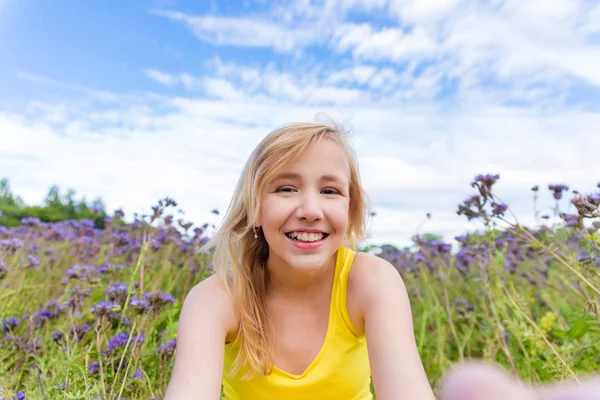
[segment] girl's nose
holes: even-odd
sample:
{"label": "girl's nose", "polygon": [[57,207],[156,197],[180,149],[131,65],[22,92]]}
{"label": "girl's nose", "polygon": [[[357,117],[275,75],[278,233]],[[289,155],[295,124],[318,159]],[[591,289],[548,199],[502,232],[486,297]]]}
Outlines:
{"label": "girl's nose", "polygon": [[317,220],[323,217],[322,208],[319,200],[318,195],[312,194],[305,194],[307,195],[302,196],[301,201],[296,210],[296,214],[299,219],[313,220]]}

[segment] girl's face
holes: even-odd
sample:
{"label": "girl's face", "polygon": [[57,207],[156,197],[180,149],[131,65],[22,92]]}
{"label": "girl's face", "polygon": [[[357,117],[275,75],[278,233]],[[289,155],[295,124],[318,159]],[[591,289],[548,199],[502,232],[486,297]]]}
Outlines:
{"label": "girl's face", "polygon": [[270,262],[284,262],[293,268],[307,270],[321,268],[342,244],[348,228],[350,200],[349,194],[350,168],[344,152],[334,143],[328,140],[322,140],[296,162],[287,166],[275,177],[266,183],[263,192],[258,224],[262,230],[270,249]]}

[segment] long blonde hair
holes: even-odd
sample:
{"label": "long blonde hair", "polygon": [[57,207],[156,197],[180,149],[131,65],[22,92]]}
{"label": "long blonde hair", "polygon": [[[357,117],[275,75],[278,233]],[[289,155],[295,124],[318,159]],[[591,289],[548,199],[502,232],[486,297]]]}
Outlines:
{"label": "long blonde hair", "polygon": [[232,375],[243,367],[249,367],[246,379],[256,374],[269,374],[273,366],[272,341],[273,337],[266,310],[267,269],[266,264],[270,248],[260,230],[256,239],[253,229],[259,214],[262,186],[286,165],[295,161],[321,139],[331,140],[346,152],[350,168],[350,218],[345,245],[356,250],[360,241],[366,238],[367,221],[370,215],[367,196],[361,184],[357,158],[350,144],[348,134],[342,129],[318,123],[291,123],[273,130],[262,140],[251,154],[241,174],[230,204],[219,227],[204,249],[212,252],[212,262],[216,272],[221,274],[225,282],[225,286],[236,304],[240,316],[239,329],[234,345],[239,345],[239,351],[233,364]]}

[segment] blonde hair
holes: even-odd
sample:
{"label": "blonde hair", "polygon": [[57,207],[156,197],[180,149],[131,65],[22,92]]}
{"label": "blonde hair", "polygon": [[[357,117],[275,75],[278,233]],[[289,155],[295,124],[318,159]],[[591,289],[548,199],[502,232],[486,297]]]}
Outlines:
{"label": "blonde hair", "polygon": [[356,250],[360,241],[366,238],[367,219],[370,215],[368,201],[360,180],[358,161],[349,141],[348,134],[342,129],[318,123],[291,123],[273,130],[262,140],[251,154],[241,174],[228,209],[217,231],[204,248],[213,251],[212,262],[216,272],[222,274],[227,290],[235,302],[240,316],[239,330],[233,346],[239,345],[239,351],[233,365],[232,374],[236,373],[244,366],[249,368],[246,379],[257,373],[269,374],[273,365],[272,344],[272,333],[266,311],[266,291],[268,278],[266,264],[270,249],[260,230],[256,239],[252,230],[259,215],[262,186],[286,165],[295,161],[319,141],[324,139],[333,141],[346,153],[350,168],[350,220],[344,245]]}

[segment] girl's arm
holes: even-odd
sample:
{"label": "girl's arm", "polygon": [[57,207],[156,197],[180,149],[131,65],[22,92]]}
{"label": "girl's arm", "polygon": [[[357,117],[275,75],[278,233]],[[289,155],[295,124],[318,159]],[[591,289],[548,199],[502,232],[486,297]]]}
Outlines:
{"label": "girl's arm", "polygon": [[[408,295],[401,277],[394,267],[386,261],[373,255],[362,253],[360,262],[351,269],[352,283],[349,279],[349,291],[358,297],[356,303],[361,304],[373,380],[377,400],[394,400],[407,399],[434,400],[434,395],[426,376],[418,352],[414,335],[411,310]],[[581,378],[581,382],[555,383],[540,387],[534,387],[526,383],[517,381],[496,364],[473,361],[453,367],[443,380],[440,390],[440,400],[502,400],[506,399],[521,400],[600,400],[600,375],[593,375]]]}
{"label": "girl's arm", "polygon": [[366,335],[373,381],[377,400],[415,399],[424,400],[435,400],[434,394],[425,373],[418,351],[414,335],[411,309],[406,289],[400,274],[390,263],[376,256],[365,254],[355,271],[354,281],[361,287],[359,291],[364,317],[364,326]]}
{"label": "girl's arm", "polygon": [[164,400],[220,400],[224,357],[224,347],[227,334],[233,330],[235,321],[232,302],[217,277],[213,276],[196,285],[188,294],[183,305],[178,325],[175,362],[170,382]]}

